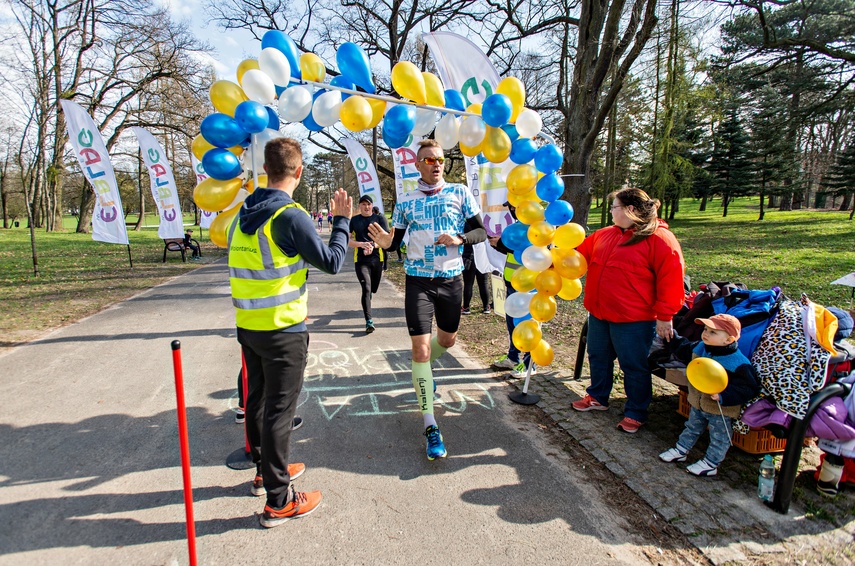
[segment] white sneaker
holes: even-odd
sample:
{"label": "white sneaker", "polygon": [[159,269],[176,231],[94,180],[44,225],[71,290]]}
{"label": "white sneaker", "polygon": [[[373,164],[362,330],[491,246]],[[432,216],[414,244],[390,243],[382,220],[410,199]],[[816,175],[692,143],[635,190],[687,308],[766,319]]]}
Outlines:
{"label": "white sneaker", "polygon": [[[511,376],[515,378],[524,378],[526,375],[526,371],[527,369],[524,362],[520,362],[514,369],[511,373]],[[537,373],[536,366],[532,361],[531,363],[532,365],[530,375],[534,375]]]}
{"label": "white sneaker", "polygon": [[663,461],[668,463],[675,462],[682,462],[687,460],[687,454],[680,451],[678,448],[674,447],[669,449],[666,451],[659,454],[659,458]]}
{"label": "white sneaker", "polygon": [[717,472],[717,467],[712,465],[704,458],[690,465],[686,468],[687,472],[697,476],[706,477],[716,476]]}
{"label": "white sneaker", "polygon": [[509,359],[510,358],[506,355],[500,358],[492,363],[492,367],[499,369],[513,369],[517,366],[519,362],[515,362]]}

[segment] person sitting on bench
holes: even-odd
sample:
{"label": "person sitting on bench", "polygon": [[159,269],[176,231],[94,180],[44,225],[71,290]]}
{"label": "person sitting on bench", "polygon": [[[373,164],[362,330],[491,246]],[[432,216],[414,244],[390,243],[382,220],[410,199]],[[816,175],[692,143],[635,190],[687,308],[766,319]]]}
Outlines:
{"label": "person sitting on bench", "polygon": [[192,250],[192,259],[199,259],[200,255],[200,249],[198,243],[196,244],[192,243],[196,240],[193,240],[192,237],[193,229],[187,229],[184,235],[183,243],[185,247]]}

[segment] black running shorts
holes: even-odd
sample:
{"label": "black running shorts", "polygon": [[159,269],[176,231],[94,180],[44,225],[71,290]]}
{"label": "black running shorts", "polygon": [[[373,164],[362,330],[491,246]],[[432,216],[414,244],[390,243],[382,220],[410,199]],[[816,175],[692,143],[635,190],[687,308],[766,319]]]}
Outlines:
{"label": "black running shorts", "polygon": [[463,289],[463,282],[461,274],[451,278],[431,278],[407,276],[405,287],[405,314],[408,330],[410,336],[432,334],[432,321],[435,315],[438,329],[448,333],[456,333],[459,327],[461,312]]}

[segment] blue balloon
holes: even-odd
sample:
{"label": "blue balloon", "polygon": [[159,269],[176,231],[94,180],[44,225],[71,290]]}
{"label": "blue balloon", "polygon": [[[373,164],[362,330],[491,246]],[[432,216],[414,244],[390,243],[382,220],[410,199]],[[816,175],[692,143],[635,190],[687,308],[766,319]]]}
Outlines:
{"label": "blue balloon", "polygon": [[287,88],[282,86],[276,85],[274,85],[277,98],[281,96],[281,95],[286,89]]}
{"label": "blue balloon", "polygon": [[511,152],[509,157],[512,162],[518,164],[526,164],[533,160],[537,151],[537,146],[530,138],[520,138],[512,142]]}
{"label": "blue balloon", "polygon": [[267,126],[270,119],[266,107],[255,101],[244,101],[236,107],[234,117],[240,127],[246,132],[252,134],[262,132]]}
{"label": "blue balloon", "polygon": [[[356,90],[356,85],[349,78],[344,75],[339,75],[330,80],[330,84],[338,87],[345,88],[352,90]],[[351,95],[343,92],[341,92],[342,101],[346,100]]]}
{"label": "blue balloon", "polygon": [[520,323],[526,320],[530,320],[533,316],[529,313],[522,317],[515,317],[513,318],[513,322],[514,326],[516,326]]}
{"label": "blue balloon", "polygon": [[207,116],[200,125],[200,131],[204,139],[214,146],[220,148],[228,148],[239,144],[247,137],[247,132],[243,130],[235,119],[225,114],[218,113]]}
{"label": "blue balloon", "polygon": [[462,111],[466,110],[466,103],[461,93],[454,89],[447,89],[444,91],[445,107],[450,109]]}
{"label": "blue balloon", "polygon": [[548,144],[538,149],[534,159],[537,170],[546,175],[553,173],[559,169],[563,162],[563,156],[560,150],[554,144]]}
{"label": "blue balloon", "polygon": [[519,138],[519,134],[514,124],[506,124],[501,126],[501,128],[509,137],[512,143]]}
{"label": "blue balloon", "polygon": [[517,250],[521,250],[528,246],[526,244],[530,245],[527,234],[529,226],[520,222],[515,222],[502,230],[501,237],[501,241],[506,247],[516,251]]}
{"label": "blue balloon", "polygon": [[555,200],[546,207],[544,215],[545,220],[554,226],[562,226],[571,220],[574,214],[574,210],[571,204],[563,200]]}
{"label": "blue balloon", "polygon": [[316,132],[323,130],[323,127],[316,123],[313,116],[311,111],[307,116],[302,122],[302,123],[307,129],[311,131]]}
{"label": "blue balloon", "polygon": [[350,81],[370,94],[374,94],[376,91],[372,76],[370,62],[366,54],[361,47],[354,43],[348,42],[341,45],[336,52],[336,63],[343,76],[347,77]]}
{"label": "blue balloon", "polygon": [[396,149],[401,147],[405,145],[409,139],[409,134],[402,136],[397,136],[388,132],[384,124],[381,131],[383,140],[389,148]]}
{"label": "blue balloon", "polygon": [[522,254],[524,250],[524,248],[520,249],[513,252],[513,254],[516,262],[522,265],[523,261],[522,260]]}
{"label": "blue balloon", "polygon": [[239,160],[235,155],[226,149],[215,148],[208,151],[203,155],[202,164],[206,173],[211,177],[220,180],[229,180],[238,176],[242,170]]}
{"label": "blue balloon", "polygon": [[282,52],[288,60],[290,67],[291,76],[299,80],[301,79],[300,62],[299,63],[300,56],[295,43],[288,35],[278,30],[269,30],[263,35],[262,39],[261,48],[264,49],[270,47],[274,48]]}
{"label": "blue balloon", "polygon": [[498,128],[507,123],[511,117],[513,108],[511,100],[506,95],[500,94],[492,94],[486,98],[482,105],[482,119],[490,126]]}
{"label": "blue balloon", "polygon": [[541,178],[536,185],[536,195],[543,201],[551,203],[561,197],[564,191],[564,184],[562,179],[554,173],[551,173]]}
{"label": "blue balloon", "polygon": [[383,120],[383,129],[396,139],[408,136],[416,124],[416,110],[413,106],[398,104],[389,109],[386,113]]}
{"label": "blue balloon", "polygon": [[279,130],[280,126],[280,121],[277,112],[270,107],[265,107],[268,114],[268,121],[267,128],[275,130]]}

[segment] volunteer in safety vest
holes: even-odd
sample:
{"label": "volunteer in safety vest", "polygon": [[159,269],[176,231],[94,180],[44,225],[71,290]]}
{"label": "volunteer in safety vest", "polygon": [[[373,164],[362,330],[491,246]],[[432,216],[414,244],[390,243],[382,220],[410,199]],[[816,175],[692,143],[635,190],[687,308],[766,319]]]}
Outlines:
{"label": "volunteer in safety vest", "polygon": [[255,496],[266,495],[267,500],[260,521],[263,526],[269,528],[311,512],[321,503],[321,491],[298,493],[290,482],[306,470],[303,463],[289,463],[289,439],[307,359],[308,333],[305,322],[307,314],[307,271],[309,264],[329,274],[337,274],[343,265],[348,243],[352,200],[343,189],[337,190],[330,205],[334,218],[328,245],[322,243],[309,214],[291,198],[303,172],[301,147],[294,139],[278,138],[267,143],[264,150],[268,188],[259,188],[248,197],[229,229],[229,268],[232,299],[236,310],[237,338],[242,347],[248,374],[248,394],[246,402],[246,429],[257,472],[250,491]]}

